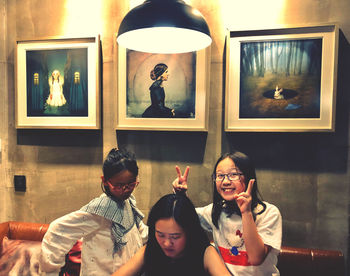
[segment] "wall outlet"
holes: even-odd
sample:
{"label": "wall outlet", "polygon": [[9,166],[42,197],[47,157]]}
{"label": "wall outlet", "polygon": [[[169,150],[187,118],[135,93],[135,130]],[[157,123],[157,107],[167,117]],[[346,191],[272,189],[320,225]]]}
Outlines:
{"label": "wall outlet", "polygon": [[23,175],[15,175],[14,178],[14,183],[15,191],[19,191],[24,192],[26,191],[26,177]]}

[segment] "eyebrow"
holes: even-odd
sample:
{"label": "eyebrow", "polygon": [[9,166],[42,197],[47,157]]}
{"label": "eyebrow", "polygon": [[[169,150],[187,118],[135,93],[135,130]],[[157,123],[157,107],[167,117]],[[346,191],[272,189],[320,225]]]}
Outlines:
{"label": "eyebrow", "polygon": [[158,230],[154,230],[158,233],[161,234],[166,234],[174,236],[175,235],[180,235],[183,233],[164,233]]}
{"label": "eyebrow", "polygon": [[[233,171],[227,172],[230,173],[241,173],[241,172],[238,168],[236,169],[231,170]],[[217,171],[215,172],[217,173],[224,173],[224,172],[219,170]]]}

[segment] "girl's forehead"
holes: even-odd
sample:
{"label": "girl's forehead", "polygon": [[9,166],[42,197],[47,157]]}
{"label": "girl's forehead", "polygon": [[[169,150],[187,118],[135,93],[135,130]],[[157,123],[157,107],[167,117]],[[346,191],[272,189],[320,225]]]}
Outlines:
{"label": "girl's forehead", "polygon": [[133,173],[128,170],[123,170],[113,175],[110,179],[116,181],[122,182],[125,181],[129,181],[130,179],[134,179],[136,177]]}
{"label": "girl's forehead", "polygon": [[161,232],[165,234],[175,234],[182,233],[184,232],[181,226],[172,218],[161,218],[160,220],[159,218],[155,224],[155,230],[159,232]]}
{"label": "girl's forehead", "polygon": [[216,170],[223,169],[232,169],[237,168],[236,165],[232,159],[228,157],[226,157],[226,158],[220,161],[217,166]]}

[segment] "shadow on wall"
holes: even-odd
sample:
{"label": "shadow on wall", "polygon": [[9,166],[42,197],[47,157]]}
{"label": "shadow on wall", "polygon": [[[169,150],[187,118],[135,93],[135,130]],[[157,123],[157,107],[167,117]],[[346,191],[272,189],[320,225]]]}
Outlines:
{"label": "shadow on wall", "polygon": [[118,143],[121,146],[125,145],[126,146],[133,145],[133,150],[137,155],[137,159],[147,159],[157,161],[166,161],[168,162],[179,161],[187,163],[202,163],[206,146],[207,138],[207,132],[186,132],[164,131],[124,131],[118,130],[116,134]]}
{"label": "shadow on wall", "polygon": [[[103,138],[100,130],[52,130],[48,129],[44,130],[32,129],[22,129],[17,131],[17,146],[32,146],[36,147],[36,155],[29,155],[36,159],[36,163],[57,164],[101,164],[103,160],[102,159]],[[15,147],[16,152],[9,156],[10,160],[17,160],[14,162],[23,162],[28,158],[24,157],[28,154],[28,147]],[[15,141],[10,141],[10,143],[15,143]]]}
{"label": "shadow on wall", "polygon": [[336,114],[336,131],[331,133],[314,132],[300,133],[229,133],[225,134],[231,151],[233,147],[253,157],[257,167],[262,168],[273,168],[277,170],[302,171],[344,173],[347,169],[348,152],[349,144],[349,115],[350,93],[349,94],[350,81],[348,68],[350,68],[350,46],[343,33],[340,30],[339,43],[338,72],[337,83]]}

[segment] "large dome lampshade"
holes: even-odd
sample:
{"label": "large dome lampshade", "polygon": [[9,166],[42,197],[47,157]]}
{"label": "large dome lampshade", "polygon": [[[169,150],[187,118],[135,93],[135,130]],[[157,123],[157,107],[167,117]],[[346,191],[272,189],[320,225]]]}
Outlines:
{"label": "large dome lampshade", "polygon": [[128,12],[122,21],[119,28],[117,39],[118,44],[126,48],[137,51],[153,53],[182,53],[196,51],[205,48],[210,45],[212,41],[208,25],[204,18],[199,11],[188,5],[183,0],[147,0],[142,4],[137,6]]}

